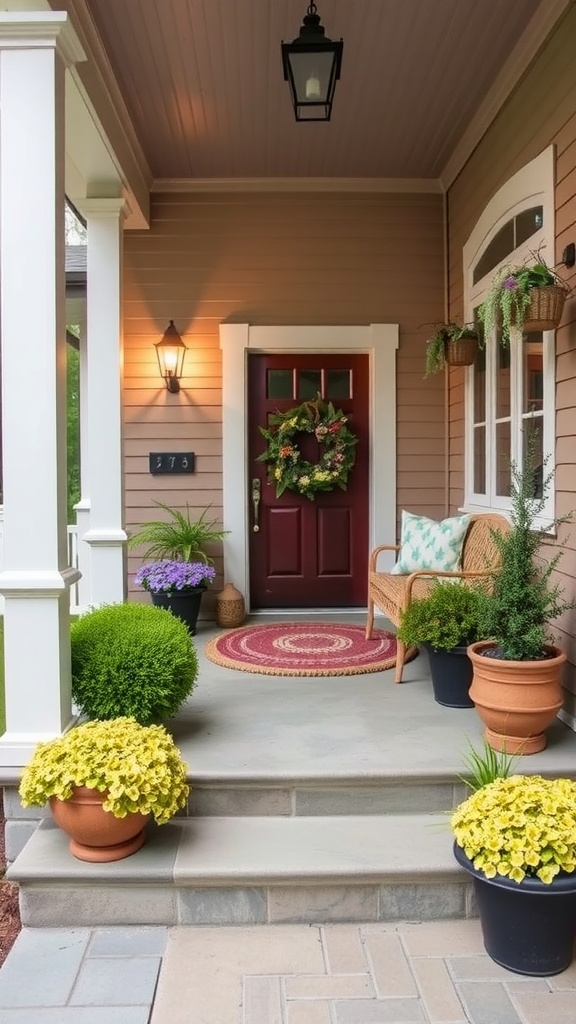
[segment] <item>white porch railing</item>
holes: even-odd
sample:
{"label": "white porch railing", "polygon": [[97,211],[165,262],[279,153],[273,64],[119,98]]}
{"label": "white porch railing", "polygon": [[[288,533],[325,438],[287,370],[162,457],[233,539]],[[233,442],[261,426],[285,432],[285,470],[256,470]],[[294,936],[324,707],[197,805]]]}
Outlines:
{"label": "white porch railing", "polygon": [[[68,565],[74,568],[78,568],[78,534],[76,524],[67,525],[68,557]],[[70,614],[79,614],[81,609],[79,603],[79,584],[77,582],[70,587]],[[3,509],[0,508],[0,571],[3,567],[4,559],[3,516]],[[0,594],[0,614],[4,613],[4,597]]]}

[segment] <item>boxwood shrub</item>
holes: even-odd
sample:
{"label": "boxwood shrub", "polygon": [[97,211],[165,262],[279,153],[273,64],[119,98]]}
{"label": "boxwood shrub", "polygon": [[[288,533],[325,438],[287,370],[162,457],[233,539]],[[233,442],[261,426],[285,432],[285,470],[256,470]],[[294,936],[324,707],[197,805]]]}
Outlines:
{"label": "boxwood shrub", "polygon": [[71,628],[72,696],[80,711],[92,719],[109,719],[125,716],[133,717],[142,725],[158,723],[173,716],[193,690],[198,672],[197,654],[186,625],[166,610],[149,605],[129,603],[104,606],[89,612],[77,620]]}

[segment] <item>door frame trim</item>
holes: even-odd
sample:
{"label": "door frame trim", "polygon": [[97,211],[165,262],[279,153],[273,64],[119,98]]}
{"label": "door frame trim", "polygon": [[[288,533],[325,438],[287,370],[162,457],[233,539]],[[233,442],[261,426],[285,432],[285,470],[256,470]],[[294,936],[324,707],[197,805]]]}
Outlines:
{"label": "door frame trim", "polygon": [[[395,324],[375,324],[356,326],[263,326],[222,323],[220,327],[220,347],[222,352],[223,480],[223,525],[230,533],[224,538],[224,576],[243,592],[249,609],[249,491],[246,464],[248,448],[247,429],[247,394],[248,358],[250,353],[299,352],[344,352],[369,355],[370,426],[369,453],[369,532],[370,548],[382,543],[393,543],[396,536],[396,353],[399,343],[399,326]],[[375,439],[382,439],[383,443],[376,444]]]}

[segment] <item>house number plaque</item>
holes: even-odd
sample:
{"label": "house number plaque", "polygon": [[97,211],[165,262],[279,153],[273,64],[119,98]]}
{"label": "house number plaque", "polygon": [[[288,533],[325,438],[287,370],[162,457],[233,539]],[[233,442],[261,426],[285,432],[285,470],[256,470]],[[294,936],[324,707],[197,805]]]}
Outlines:
{"label": "house number plaque", "polygon": [[195,453],[191,452],[180,452],[178,453],[149,453],[149,469],[151,474],[167,474],[193,473],[195,470]]}

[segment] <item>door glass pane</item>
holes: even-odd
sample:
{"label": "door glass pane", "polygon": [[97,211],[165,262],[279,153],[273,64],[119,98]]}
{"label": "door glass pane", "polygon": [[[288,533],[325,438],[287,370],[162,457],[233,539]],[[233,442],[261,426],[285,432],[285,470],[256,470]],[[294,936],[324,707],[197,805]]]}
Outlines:
{"label": "door glass pane", "polygon": [[293,371],[290,369],[273,369],[267,371],[267,397],[270,399],[293,399]]}
{"label": "door glass pane", "polygon": [[473,271],[473,283],[475,284],[499,263],[509,254],[514,250],[514,220],[511,219],[500,229],[488,245]]}
{"label": "door glass pane", "polygon": [[540,414],[536,416],[525,418],[522,425],[523,429],[522,440],[523,450],[525,449],[526,443],[527,432],[531,431],[535,433],[536,439],[534,461],[534,499],[540,499],[543,495],[544,457],[543,438],[543,418]]}
{"label": "door glass pane", "polygon": [[510,491],[511,473],[510,469],[511,451],[511,426],[509,421],[496,424],[496,494],[499,496],[510,496]]}
{"label": "door glass pane", "polygon": [[486,494],[486,430],[484,425],[474,427],[474,492],[477,494]]}
{"label": "door glass pane", "polygon": [[351,398],[351,370],[328,370],[326,374],[326,398],[330,400],[338,399],[342,400]]}
{"label": "door glass pane", "polygon": [[523,413],[540,412],[543,408],[543,347],[541,335],[529,334],[523,345],[523,365],[522,369],[523,379]]}
{"label": "door glass pane", "polygon": [[485,421],[486,399],[486,354],[484,349],[479,349],[473,371],[474,376],[473,380],[474,406],[474,423],[481,423]]}
{"label": "door glass pane", "polygon": [[543,227],[543,206],[540,205],[524,211],[516,216],[515,220],[516,228],[516,246],[520,245]]}
{"label": "door glass pane", "polygon": [[321,370],[300,370],[298,380],[298,393],[297,397],[301,400],[308,400],[316,398],[321,391]]}
{"label": "door glass pane", "polygon": [[511,409],[510,362],[510,350],[509,346],[503,347],[498,338],[497,345],[497,369],[496,392],[496,418],[499,419],[509,417]]}

